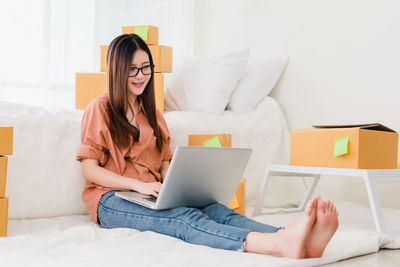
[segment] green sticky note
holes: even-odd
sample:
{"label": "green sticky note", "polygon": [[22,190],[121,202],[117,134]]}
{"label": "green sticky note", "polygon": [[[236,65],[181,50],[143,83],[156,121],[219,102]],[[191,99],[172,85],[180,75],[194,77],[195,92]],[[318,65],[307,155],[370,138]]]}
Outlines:
{"label": "green sticky note", "polygon": [[348,136],[344,136],[346,137],[339,138],[335,140],[334,151],[333,155],[336,157],[343,155],[348,154],[348,148],[349,138]]}
{"label": "green sticky note", "polygon": [[204,146],[207,147],[222,147],[222,145],[221,144],[218,136],[216,136],[204,142],[203,143]]}
{"label": "green sticky note", "polygon": [[400,165],[398,165],[397,168],[400,169]]}
{"label": "green sticky note", "polygon": [[134,31],[134,33],[138,35],[142,39],[145,41],[149,40],[148,39],[148,27],[146,26],[135,26]]}

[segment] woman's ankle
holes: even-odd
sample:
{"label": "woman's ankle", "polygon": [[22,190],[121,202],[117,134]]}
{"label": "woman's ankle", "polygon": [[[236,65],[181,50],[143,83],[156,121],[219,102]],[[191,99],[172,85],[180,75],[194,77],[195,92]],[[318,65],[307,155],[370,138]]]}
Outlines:
{"label": "woman's ankle", "polygon": [[251,231],[247,236],[245,242],[245,247],[244,251],[247,252],[256,253],[261,254],[276,255],[278,254],[277,247],[275,243],[275,238],[276,233],[262,233]]}

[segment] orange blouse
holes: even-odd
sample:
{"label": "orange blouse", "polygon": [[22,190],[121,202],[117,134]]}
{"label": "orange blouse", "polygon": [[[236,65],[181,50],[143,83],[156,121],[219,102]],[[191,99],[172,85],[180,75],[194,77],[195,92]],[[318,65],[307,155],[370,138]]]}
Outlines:
{"label": "orange blouse", "polygon": [[[103,94],[92,101],[87,107],[82,118],[81,130],[81,145],[75,159],[81,162],[84,159],[96,159],[106,169],[130,179],[136,179],[146,182],[152,182],[161,181],[160,169],[162,161],[169,161],[172,157],[172,153],[170,147],[170,136],[168,128],[162,114],[157,109],[157,119],[162,138],[163,147],[160,153],[156,146],[156,138],[153,134],[154,132],[148,121],[141,103],[140,103],[136,117],[136,122],[140,130],[140,134],[139,141],[128,147],[121,149],[114,144],[109,130],[104,117],[108,100],[108,94]],[[86,181],[86,185],[82,194],[82,198],[92,219],[96,222],[98,222],[97,214],[98,204],[103,194],[113,190],[125,190],[120,188],[113,188],[105,187]],[[107,154],[110,156],[107,161]]]}

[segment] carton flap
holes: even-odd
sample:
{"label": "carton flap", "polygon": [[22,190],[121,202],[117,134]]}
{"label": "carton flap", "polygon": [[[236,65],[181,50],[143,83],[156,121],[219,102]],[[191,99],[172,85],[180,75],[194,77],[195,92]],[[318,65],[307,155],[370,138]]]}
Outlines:
{"label": "carton flap", "polygon": [[384,131],[391,132],[395,132],[395,131],[379,123],[371,123],[369,124],[363,124],[345,125],[314,125],[311,127],[316,128],[322,129],[341,128],[358,128],[370,130]]}

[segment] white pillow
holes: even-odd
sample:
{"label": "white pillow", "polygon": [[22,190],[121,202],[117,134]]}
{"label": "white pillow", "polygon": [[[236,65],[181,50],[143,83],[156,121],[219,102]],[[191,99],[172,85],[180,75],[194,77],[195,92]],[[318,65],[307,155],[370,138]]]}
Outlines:
{"label": "white pillow", "polygon": [[195,111],[212,113],[220,115],[225,109],[229,101],[231,95],[239,80],[243,74],[249,55],[249,49],[245,49],[237,52],[222,56],[195,56],[185,61],[183,65],[175,86],[167,90],[165,98],[165,110]]}
{"label": "white pillow", "polygon": [[248,62],[247,67],[241,79],[231,95],[227,109],[239,113],[244,113],[252,110],[271,92],[281,75],[287,64],[288,58],[278,57],[258,58],[251,58]]}

